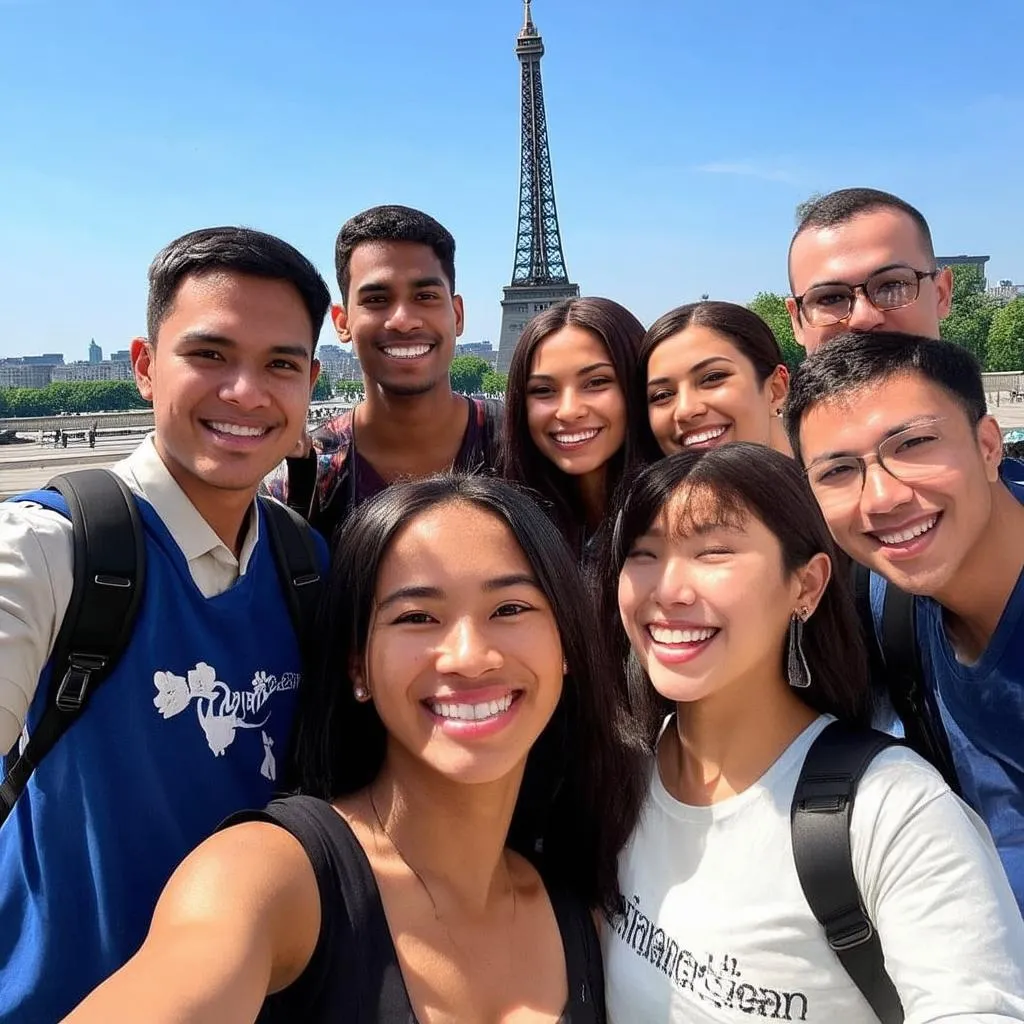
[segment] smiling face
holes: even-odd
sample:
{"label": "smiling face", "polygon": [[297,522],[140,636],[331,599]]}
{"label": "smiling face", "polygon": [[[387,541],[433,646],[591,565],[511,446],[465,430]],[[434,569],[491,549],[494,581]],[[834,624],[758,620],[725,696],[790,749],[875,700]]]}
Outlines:
{"label": "smiling face", "polygon": [[749,513],[739,522],[718,525],[712,498],[699,493],[688,503],[689,489],[683,484],[643,535],[631,546],[619,578],[619,610],[633,650],[658,693],[675,702],[695,702],[747,685],[782,684],[782,653],[791,616],[798,609],[813,611],[828,578],[827,568],[811,585],[798,574],[785,575],[780,543],[764,524]]}
{"label": "smiling face", "polygon": [[461,501],[432,509],[401,528],[381,563],[366,655],[353,671],[353,681],[367,686],[392,744],[440,774],[467,783],[493,782],[521,769],[532,746],[552,716],[562,693],[562,649],[554,615],[526,558],[507,526],[493,515]]}
{"label": "smiling face", "polygon": [[304,430],[310,395],[319,367],[312,359],[313,325],[298,291],[290,283],[227,272],[213,272],[184,279],[168,314],[161,323],[155,344],[140,338],[133,342],[132,356],[139,392],[154,405],[155,445],[168,470],[197,507],[224,490],[255,493],[260,481],[294,448]]}
{"label": "smiling face", "polygon": [[770,426],[785,397],[788,377],[783,367],[761,384],[752,363],[726,335],[707,327],[692,324],[654,347],[648,362],[647,387],[649,424],[659,446],[665,455],[684,450],[706,450],[731,441],[746,441],[768,446],[771,440]]}
{"label": "smiling face", "polygon": [[434,251],[427,245],[410,242],[365,242],[354,248],[349,266],[350,281],[346,307],[334,306],[331,312],[340,341],[353,343],[365,377],[389,394],[401,396],[419,395],[446,385],[455,349],[455,340],[463,331],[463,306],[461,297],[451,294],[451,286]]}
{"label": "smiling face", "polygon": [[574,476],[585,476],[602,470],[623,445],[626,432],[626,404],[609,353],[600,338],[588,330],[568,324],[544,339],[535,350],[526,391],[526,414],[531,438],[538,450],[562,472]]}
{"label": "smiling face", "polygon": [[[800,297],[813,288],[828,284],[859,285],[884,268],[907,267],[926,273],[932,269],[934,261],[915,222],[904,212],[888,207],[863,212],[842,223],[829,227],[806,229],[795,238],[791,249],[789,267],[793,294]],[[789,296],[786,301],[797,341],[811,353],[831,338],[848,331],[891,331],[933,338],[939,338],[939,323],[949,312],[952,290],[952,277],[948,267],[935,277],[921,280],[918,298],[908,305],[887,311],[877,309],[858,291],[850,316],[843,322],[820,327],[811,326],[799,312],[794,298]]]}
{"label": "smiling face", "polygon": [[[911,593],[940,597],[956,584],[956,577],[984,538],[991,515],[992,484],[997,482],[1002,438],[995,419],[985,416],[975,428],[961,407],[946,391],[917,374],[905,373],[810,408],[800,426],[801,449],[810,482],[835,540],[849,555]],[[877,462],[878,446],[891,447],[893,437],[898,442],[892,458],[914,464],[911,478],[898,479]],[[840,475],[830,472],[828,458],[839,455],[867,456],[863,479],[858,471],[842,469]]]}

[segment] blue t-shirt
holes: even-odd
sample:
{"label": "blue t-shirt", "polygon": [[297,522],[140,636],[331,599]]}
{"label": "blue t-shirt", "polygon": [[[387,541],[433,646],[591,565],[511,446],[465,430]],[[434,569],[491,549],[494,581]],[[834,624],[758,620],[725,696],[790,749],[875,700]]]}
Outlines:
{"label": "blue t-shirt", "polygon": [[[129,644],[113,673],[97,688],[85,710],[40,765],[0,831],[0,1022],[53,1024],[137,951],[146,933],[159,895],[177,864],[232,812],[265,805],[273,796],[287,746],[300,676],[299,650],[266,530],[262,528],[247,570],[229,590],[208,599],[197,589],[184,556],[151,505],[137,498],[146,536],[146,575],[141,605]],[[38,723],[48,694],[48,665],[28,713],[29,731]],[[61,497],[51,493],[31,497],[66,513]]]}
{"label": "blue t-shirt", "polygon": [[[980,814],[990,829],[1018,903],[1024,914],[1024,575],[1022,571],[984,653],[973,665],[959,663],[944,630],[941,605],[929,598],[915,598],[917,635],[925,678],[931,686],[948,739],[957,775],[966,801]],[[880,630],[881,612],[885,582],[873,574],[871,594],[876,630]],[[1024,504],[1024,483],[1015,482],[1004,470],[1003,479],[1013,494]]]}

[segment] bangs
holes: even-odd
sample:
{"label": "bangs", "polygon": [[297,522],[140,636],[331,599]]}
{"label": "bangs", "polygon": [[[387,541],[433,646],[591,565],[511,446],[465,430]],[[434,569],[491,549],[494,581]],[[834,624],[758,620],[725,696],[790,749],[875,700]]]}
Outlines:
{"label": "bangs", "polygon": [[752,512],[740,492],[727,487],[719,480],[713,484],[692,479],[679,487],[664,506],[660,516],[663,520],[666,536],[673,539],[687,538],[708,533],[716,529],[743,530]]}

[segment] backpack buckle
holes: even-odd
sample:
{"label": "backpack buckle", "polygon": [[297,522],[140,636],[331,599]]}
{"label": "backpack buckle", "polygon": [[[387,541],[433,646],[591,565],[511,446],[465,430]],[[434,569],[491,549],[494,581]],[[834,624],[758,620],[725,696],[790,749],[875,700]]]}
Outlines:
{"label": "backpack buckle", "polygon": [[104,657],[85,654],[71,654],[68,659],[69,665],[58,690],[56,704],[61,711],[71,713],[79,711],[84,702],[92,675],[103,668],[108,660]]}
{"label": "backpack buckle", "polygon": [[831,949],[837,953],[844,952],[870,942],[874,935],[874,930],[870,921],[859,907],[852,908],[843,915],[847,920],[843,923],[838,925],[834,922],[830,922],[826,930],[827,939]]}

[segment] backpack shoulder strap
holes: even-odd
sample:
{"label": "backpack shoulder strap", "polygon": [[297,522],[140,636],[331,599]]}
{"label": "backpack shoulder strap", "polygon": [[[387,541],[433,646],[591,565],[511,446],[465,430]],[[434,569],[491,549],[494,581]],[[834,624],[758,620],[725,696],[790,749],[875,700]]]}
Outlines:
{"label": "backpack shoulder strap", "polygon": [[920,683],[923,673],[917,643],[916,619],[913,595],[887,582],[883,602],[881,630],[881,645],[885,662],[891,671],[905,678],[912,678]]}
{"label": "backpack shoulder strap", "polygon": [[834,721],[816,738],[805,759],[795,791],[791,811],[791,827],[794,859],[801,887],[814,916],[823,927],[830,947],[883,1024],[902,1024],[904,1011],[893,983],[886,972],[880,940],[863,906],[853,868],[849,829],[857,786],[867,767],[881,751],[900,742],[896,738],[871,730],[854,730]]}
{"label": "backpack shoulder strap", "polygon": [[305,661],[309,649],[308,642],[312,634],[321,588],[321,575],[320,564],[311,528],[295,510],[273,499],[260,496],[259,503],[263,521],[266,525],[275,563],[282,585],[291,620]]}
{"label": "backpack shoulder strap", "polygon": [[488,460],[488,468],[493,468],[500,452],[502,441],[504,418],[504,404],[498,399],[487,398],[483,400],[484,408],[485,441],[486,453]]}
{"label": "backpack shoulder strap", "polygon": [[73,585],[70,601],[52,650],[50,686],[44,711],[21,753],[11,758],[13,763],[0,784],[0,824],[6,819],[35,768],[84,709],[95,688],[111,673],[129,640],[144,589],[145,567],[145,539],[141,517],[132,493],[120,478],[106,469],[85,469],[56,477],[46,486],[62,495],[67,504],[73,528]]}

